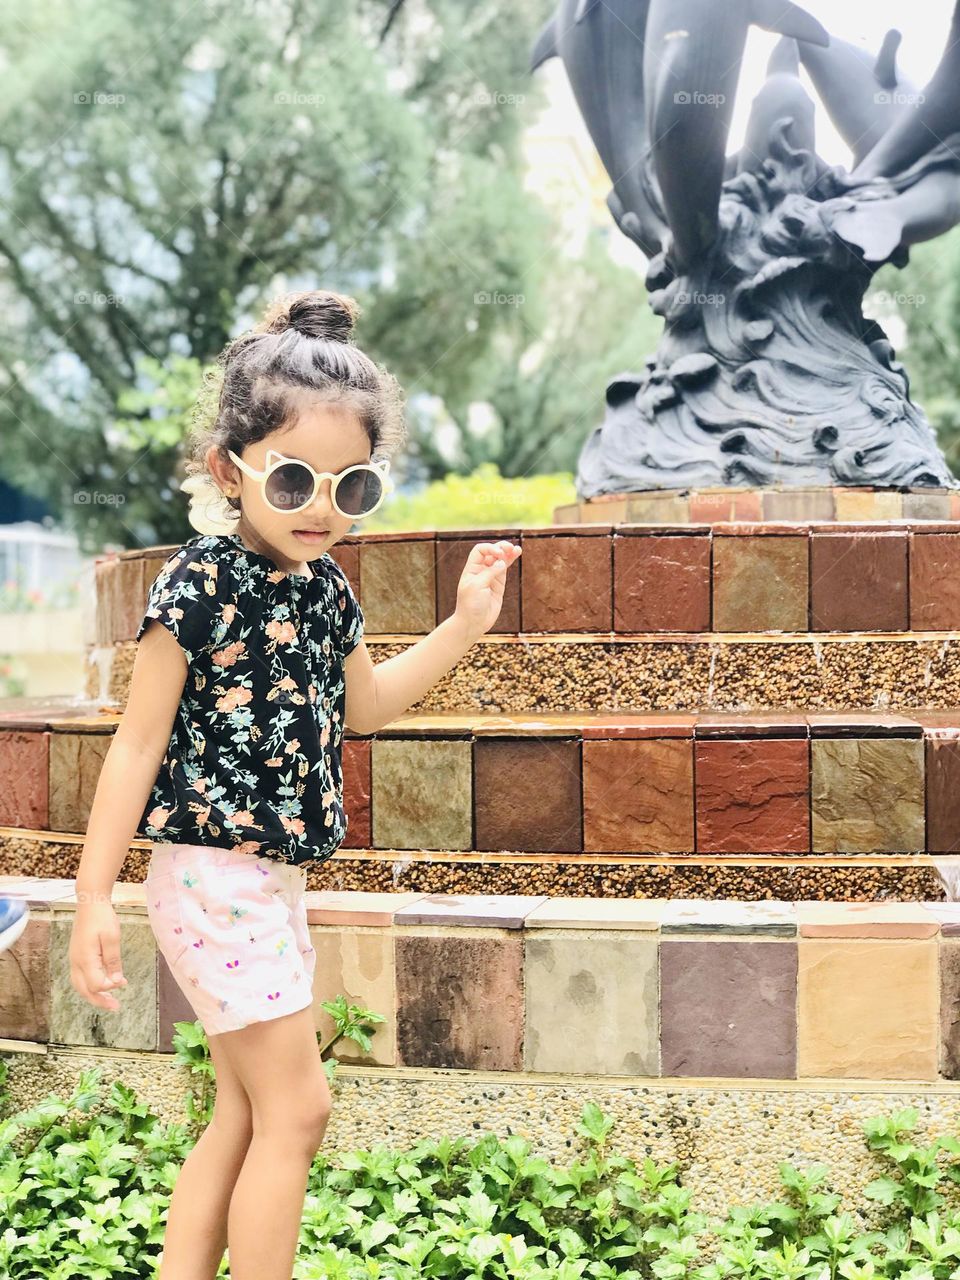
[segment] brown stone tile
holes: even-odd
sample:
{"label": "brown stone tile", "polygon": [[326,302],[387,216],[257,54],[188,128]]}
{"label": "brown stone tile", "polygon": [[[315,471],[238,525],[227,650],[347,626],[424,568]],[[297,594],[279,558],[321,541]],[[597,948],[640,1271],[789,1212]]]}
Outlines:
{"label": "brown stone tile", "polygon": [[808,616],[808,539],[804,536],[736,538],[717,538],[714,542],[713,626],[716,631],[806,631]]}
{"label": "brown stone tile", "polygon": [[398,925],[431,924],[453,927],[483,926],[510,929],[522,929],[528,914],[547,901],[546,896],[522,895],[473,894],[462,896],[454,894],[423,895],[416,901],[394,912],[394,923]]}
{"label": "brown stone tile", "polygon": [[764,491],[762,495],[763,519],[771,521],[788,521],[807,522],[815,520],[832,522],[835,516],[833,494],[831,489],[792,489],[783,491],[773,490]]}
{"label": "brown stone tile", "polygon": [[397,1014],[398,1066],[516,1072],[523,1069],[523,935],[482,937],[459,933],[442,936],[416,936],[403,931],[396,936]]}
{"label": "brown stone tile", "polygon": [[913,532],[910,536],[910,627],[915,630],[960,630],[960,533],[923,533]]}
{"label": "brown stone tile", "polygon": [[796,1028],[797,942],[790,941],[691,940],[661,942],[661,1069],[663,1076],[791,1079],[796,1076]]}
{"label": "brown stone tile", "polygon": [[577,740],[489,738],[477,740],[474,745],[474,765],[477,850],[581,852],[581,744]]}
{"label": "brown stone tile", "polygon": [[647,523],[662,524],[669,523],[684,524],[691,521],[688,497],[669,492],[658,494],[637,494],[628,497],[627,510],[627,521],[631,523]]}
{"label": "brown stone tile", "polygon": [[157,1047],[160,1053],[175,1053],[173,1041],[176,1032],[176,1023],[181,1021],[194,1022],[197,1016],[187,996],[174,978],[162,953],[157,949],[156,959],[157,967],[156,977],[158,1038]]}
{"label": "brown stone tile", "polygon": [[905,533],[862,533],[826,534],[814,532],[811,539],[811,593],[812,629],[818,631],[905,631],[909,624],[907,606],[907,539]]}
{"label": "brown stone tile", "polygon": [[595,523],[581,523],[574,526],[550,526],[522,527],[519,531],[521,537],[532,540],[541,539],[550,540],[557,536],[602,538],[609,541],[614,529],[612,523],[593,522]]}
{"label": "brown stone tile", "polygon": [[696,827],[698,853],[804,853],[810,850],[810,785],[807,742],[803,740],[777,739],[759,742],[743,740],[702,740],[695,743],[696,775]]}
{"label": "brown stone tile", "polygon": [[553,513],[553,517],[554,523],[559,525],[572,524],[579,522],[580,503],[573,503],[554,508]]}
{"label": "brown stone tile", "polygon": [[812,741],[812,815],[813,851],[819,853],[915,853],[924,851],[924,746],[921,740],[895,739],[819,739]]}
{"label": "brown stone tile", "polygon": [[0,735],[0,776],[4,780],[0,791],[0,825],[37,829],[48,829],[48,790],[49,732],[31,732],[2,731]]}
{"label": "brown stone tile", "polygon": [[748,936],[757,938],[770,937],[797,937],[797,915],[794,903],[771,901],[738,901],[680,898],[664,904],[661,914],[661,936]]}
{"label": "brown stone tile", "polygon": [[528,932],[535,929],[609,929],[657,932],[660,926],[661,913],[665,903],[660,900],[625,898],[581,898],[552,896],[525,916],[524,927]]}
{"label": "brown stone tile", "polygon": [[[441,622],[456,611],[458,585],[470,552],[478,542],[496,542],[505,539],[522,545],[519,530],[512,532],[491,530],[481,537],[463,537],[456,539],[438,536],[436,544],[437,604],[437,622]],[[520,630],[520,602],[524,555],[522,553],[507,574],[500,613],[489,633],[516,632]]]}
{"label": "brown stone tile", "polygon": [[368,848],[372,846],[371,820],[371,744],[370,739],[358,739],[344,738],[342,745],[342,761],[344,804],[348,825],[344,846],[350,848]]}
{"label": "brown stone tile", "polygon": [[589,852],[688,853],[694,850],[693,809],[693,762],[690,741],[673,739],[602,740],[583,743],[583,812],[584,850]]}
{"label": "brown stone tile", "polygon": [[470,849],[472,844],[471,742],[455,740],[377,739],[373,740],[371,757],[373,846],[382,849]]}
{"label": "brown stone tile", "polygon": [[798,1037],[800,1078],[828,1077],[931,1081],[938,1075],[939,1017],[938,941],[934,940],[857,940],[801,939],[799,946]]}
{"label": "brown stone tile", "polygon": [[761,494],[757,491],[728,489],[702,490],[690,494],[689,502],[690,521],[709,523],[727,522],[758,521],[762,518]]}
{"label": "brown stone tile", "polygon": [[785,711],[781,712],[704,712],[696,718],[695,737],[705,739],[722,738],[755,739],[772,738],[805,738],[809,736],[806,713]]}
{"label": "brown stone tile", "polygon": [[578,519],[582,522],[595,522],[600,521],[612,523],[626,519],[628,508],[628,498],[613,494],[601,496],[578,505]]}
{"label": "brown stone tile", "polygon": [[902,494],[897,491],[862,488],[847,489],[839,488],[834,491],[836,519],[841,522],[850,522],[860,520],[900,520],[903,513]]}
{"label": "brown stone tile", "polygon": [[358,543],[345,543],[341,541],[331,549],[330,554],[347,579],[357,599],[363,609],[363,603],[360,576],[360,547]]}
{"label": "brown stone tile", "polygon": [[33,912],[23,932],[15,943],[0,955],[0,1038],[5,1038],[46,1043],[50,1040],[50,913]]}
{"label": "brown stone tile", "polygon": [[95,641],[98,646],[111,646],[115,641],[112,631],[116,609],[116,603],[118,594],[117,586],[121,573],[120,563],[117,557],[110,555],[96,558],[94,568],[94,575],[96,599],[95,620]]}
{"label": "brown stone tile", "polygon": [[332,890],[307,890],[305,897],[308,923],[312,925],[335,926],[343,925],[386,928],[392,925],[397,912],[422,898],[425,894],[413,892],[392,893],[357,890],[342,891]]}
{"label": "brown stone tile", "polygon": [[912,717],[889,713],[852,710],[839,712],[807,712],[806,717],[812,738],[836,738],[845,737],[868,738],[919,738],[923,736],[923,728],[919,720]]}
{"label": "brown stone tile", "polygon": [[523,632],[611,631],[612,627],[612,571],[611,540],[605,537],[556,536],[549,538],[533,536],[525,530],[521,538],[523,570],[521,615]]}
{"label": "brown stone tile", "polygon": [[695,534],[688,536],[615,536],[613,542],[614,630],[620,632],[654,632],[663,631],[692,632],[708,630],[710,626],[710,573],[711,543],[709,537]]}
{"label": "brown stone tile", "polygon": [[49,739],[49,830],[80,833],[85,832],[101,769],[112,740],[112,734],[74,733],[52,733]]}
{"label": "brown stone tile", "polygon": [[911,492],[901,494],[903,519],[908,520],[923,520],[938,521],[949,520],[951,515],[951,494],[947,491],[932,491],[928,493]]}
{"label": "brown stone tile", "polygon": [[925,743],[926,783],[926,848],[928,852],[944,854],[960,853],[960,740],[928,738]]}
{"label": "brown stone tile", "polygon": [[335,1019],[322,1005],[344,997],[347,1004],[383,1012],[387,1021],[377,1025],[369,1050],[346,1038],[338,1042],[337,1058],[344,1063],[392,1067],[396,1065],[396,1023],[393,1015],[396,1003],[395,947],[388,929],[365,931],[354,928],[314,928],[309,931],[316,958],[312,990],[314,1022],[323,1044],[333,1039],[336,1028]]}
{"label": "brown stone tile", "polygon": [[658,950],[656,937],[639,935],[625,937],[569,931],[549,935],[542,932],[526,935],[524,980],[525,1014],[524,1070],[534,1072],[558,1072],[585,1075],[652,1077],[659,1074],[658,1014]]}
{"label": "brown stone tile", "polygon": [[896,902],[854,903],[798,903],[797,910],[801,937],[868,938],[935,938],[940,930],[939,920],[921,904]]}
{"label": "brown stone tile", "polygon": [[946,1080],[960,1080],[960,942],[941,942],[939,954],[940,962],[940,1073]]}
{"label": "brown stone tile", "polygon": [[588,721],[582,718],[581,736],[584,740],[614,738],[692,738],[696,719],[695,715],[675,715],[668,713],[651,712],[646,714],[627,715],[615,714],[591,714]]}
{"label": "brown stone tile", "polygon": [[363,588],[362,606],[365,619],[365,631],[370,634],[427,634],[437,625],[435,585],[435,557],[433,536],[420,538],[408,534],[403,541],[364,543],[360,549],[360,576]]}

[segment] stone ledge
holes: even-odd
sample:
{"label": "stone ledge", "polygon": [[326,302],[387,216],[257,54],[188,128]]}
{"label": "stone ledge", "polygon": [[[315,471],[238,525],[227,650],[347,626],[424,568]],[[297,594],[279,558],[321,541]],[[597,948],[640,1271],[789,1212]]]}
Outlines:
{"label": "stone ledge", "polygon": [[[345,1047],[345,1059],[363,1065],[573,1074],[619,1078],[872,1079],[930,1082],[960,1079],[960,906],[935,904],[843,904],[683,901],[601,903],[534,896],[364,895],[307,893],[308,925],[317,960],[312,994],[315,1026],[326,1039],[334,1026],[322,1003],[341,996],[386,1016],[368,1054]],[[194,1018],[187,991],[174,980],[145,917],[144,886],[117,885],[116,900],[126,987],[117,992],[118,1011],[101,1010],[78,997],[69,980],[68,952],[75,902],[63,885],[19,884],[19,892],[34,903],[25,933],[0,959],[0,1035],[8,1039],[170,1053],[174,1022]],[[0,879],[0,893],[15,888]]]}

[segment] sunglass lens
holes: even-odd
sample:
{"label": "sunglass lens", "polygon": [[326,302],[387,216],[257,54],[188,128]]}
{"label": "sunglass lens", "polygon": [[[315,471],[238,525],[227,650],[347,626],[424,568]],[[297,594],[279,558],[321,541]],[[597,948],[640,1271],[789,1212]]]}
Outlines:
{"label": "sunglass lens", "polygon": [[277,509],[293,512],[305,506],[311,499],[313,491],[313,478],[309,470],[297,463],[279,465],[270,475],[265,485],[265,497]]}
{"label": "sunglass lens", "polygon": [[383,486],[380,476],[374,469],[364,467],[351,470],[341,478],[337,486],[336,497],[340,507],[347,515],[362,516],[376,507],[382,494]]}

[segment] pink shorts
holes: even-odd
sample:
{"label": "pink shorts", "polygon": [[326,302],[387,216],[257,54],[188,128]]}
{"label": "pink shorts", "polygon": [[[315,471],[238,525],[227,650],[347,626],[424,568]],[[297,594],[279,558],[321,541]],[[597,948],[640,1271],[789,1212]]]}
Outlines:
{"label": "pink shorts", "polygon": [[157,945],[207,1035],[223,1033],[300,1010],[311,1005],[316,954],[309,935],[305,904],[306,868],[226,848],[185,844],[153,843],[145,885],[147,912]]}

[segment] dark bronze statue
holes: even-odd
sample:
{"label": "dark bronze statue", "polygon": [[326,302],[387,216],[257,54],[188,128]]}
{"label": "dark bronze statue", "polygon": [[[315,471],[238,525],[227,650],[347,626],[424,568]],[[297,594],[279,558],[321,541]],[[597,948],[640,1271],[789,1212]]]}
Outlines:
{"label": "dark bronze statue", "polygon": [[[898,32],[889,32],[875,56],[831,37],[813,18],[787,0],[562,0],[532,52],[532,67],[555,55],[562,59],[581,112],[612,183],[607,203],[618,226],[650,259],[647,276],[651,307],[665,320],[661,343],[641,373],[621,372],[607,385],[605,418],[584,443],[577,476],[578,495],[718,485],[844,485],[957,487],[922,409],[910,399],[908,378],[881,326],[863,317],[862,300],[873,275],[882,264],[906,265],[910,245],[940,235],[960,220],[960,0],[941,64],[922,94],[902,79],[897,66]],[[754,101],[743,148],[727,156],[728,132],[748,25],[781,32],[765,85]],[[814,106],[798,75],[801,62],[853,156],[853,169],[827,166],[815,153]]]}

